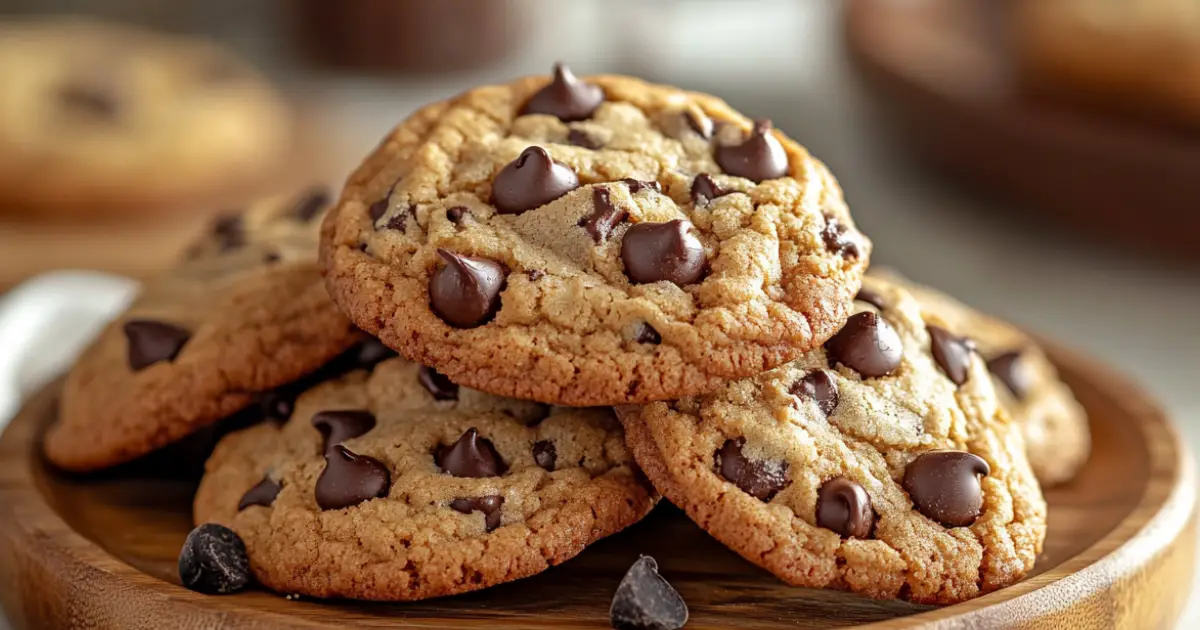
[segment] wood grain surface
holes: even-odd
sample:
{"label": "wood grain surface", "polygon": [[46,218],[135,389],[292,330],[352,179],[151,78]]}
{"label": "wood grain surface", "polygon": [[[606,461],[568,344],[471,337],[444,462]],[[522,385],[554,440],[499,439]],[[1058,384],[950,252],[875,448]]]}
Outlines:
{"label": "wood grain surface", "polygon": [[1065,628],[1169,628],[1178,617],[1188,593],[1194,560],[1196,483],[1193,460],[1157,405],[1135,386],[1101,366],[1052,347],[1051,354],[1089,412],[1094,433],[1094,455],[1075,482],[1049,492],[1050,526],[1045,550],[1032,575],[1020,583],[969,602],[939,609],[889,601],[873,601],[844,593],[787,587],[716,543],[669,505],[660,506],[647,520],[588,549],[576,559],[534,577],[474,594],[407,604],[294,601],[258,589],[222,598],[195,594],[179,586],[175,558],[190,527],[190,500],[195,484],[178,466],[164,475],[163,461],[187,461],[174,454],[90,478],[70,478],[49,470],[39,456],[39,437],[56,413],[57,385],[33,398],[0,440],[0,599],[16,628],[288,628],[381,627],[540,628],[607,627],[608,602],[623,572],[640,553],[652,554],[691,607],[690,628]]}

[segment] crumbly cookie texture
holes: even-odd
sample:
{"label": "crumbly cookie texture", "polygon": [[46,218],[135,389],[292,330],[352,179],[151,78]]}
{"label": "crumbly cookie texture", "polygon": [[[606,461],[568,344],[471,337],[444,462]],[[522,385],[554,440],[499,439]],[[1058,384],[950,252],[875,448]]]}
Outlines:
{"label": "crumbly cookie texture", "polygon": [[950,323],[928,313],[903,288],[867,278],[884,308],[859,301],[847,325],[826,345],[785,366],[730,384],[708,396],[619,408],[631,451],[656,487],[717,539],[788,583],[800,586],[845,589],[876,598],[905,598],[916,602],[944,604],[962,601],[1016,582],[1033,566],[1046,532],[1046,505],[1026,458],[1020,431],[999,405],[983,359],[946,328]]}
{"label": "crumbly cookie texture", "polygon": [[322,233],[322,261],[331,295],[357,324],[409,358],[434,367],[457,382],[489,392],[559,404],[592,405],[663,400],[718,388],[726,379],[750,375],[793,359],[830,336],[848,315],[871,251],[870,241],[855,230],[833,175],[803,148],[762,121],[752,122],[714,97],[618,76],[574,77],[561,67],[554,78],[537,77],[476,89],[420,110],[393,131],[350,178]]}
{"label": "crumbly cookie texture", "polygon": [[0,103],[0,199],[6,207],[75,215],[122,214],[187,207],[228,196],[232,190],[254,187],[275,176],[291,147],[292,111],[262,77],[237,58],[209,42],[77,18],[71,19],[9,21],[0,27],[0,79],[6,87]]}
{"label": "crumbly cookie texture", "polygon": [[[1028,460],[1043,488],[1069,481],[1086,462],[1090,451],[1090,432],[1086,414],[1041,348],[1028,336],[1010,324],[977,311],[938,291],[912,282],[889,270],[873,270],[870,274],[893,284],[899,284],[915,296],[925,311],[936,314],[954,330],[974,340],[991,374],[995,390],[1002,406],[1021,429],[1027,449]],[[866,280],[863,287],[869,289],[874,281]]]}
{"label": "crumbly cookie texture", "polygon": [[263,585],[283,593],[376,600],[413,600],[465,592],[532,575],[575,556],[589,543],[634,524],[650,511],[658,497],[641,476],[625,446],[621,428],[610,408],[562,408],[494,396],[452,385],[443,376],[398,357],[324,383],[299,396],[291,421],[282,426],[267,423],[227,436],[214,451],[195,499],[195,522],[217,522],[235,530],[246,543],[252,570]]}
{"label": "crumbly cookie texture", "polygon": [[219,218],[175,268],[147,282],[133,304],[86,349],[66,379],[59,420],[47,434],[45,452],[50,461],[66,470],[89,471],[119,464],[175,441],[254,402],[257,395],[307,375],[352,345],[362,334],[336,309],[324,288],[316,264],[316,245],[321,213],[327,205],[328,192],[314,190],[262,200],[240,214]]}

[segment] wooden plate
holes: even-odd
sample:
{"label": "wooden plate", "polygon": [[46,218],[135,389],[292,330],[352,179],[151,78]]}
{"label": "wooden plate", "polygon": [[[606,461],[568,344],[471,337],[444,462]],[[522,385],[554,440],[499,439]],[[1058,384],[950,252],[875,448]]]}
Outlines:
{"label": "wooden plate", "polygon": [[1007,43],[1008,3],[992,0],[849,0],[845,6],[846,42],[879,111],[907,143],[936,166],[995,195],[1014,201],[1045,217],[1056,219],[1074,233],[1088,233],[1122,245],[1133,244],[1161,256],[1196,259],[1200,250],[1200,142],[1200,135],[1185,133],[1044,100],[1023,92]]}
{"label": "wooden plate", "polygon": [[1016,585],[963,604],[938,609],[888,601],[873,601],[844,593],[787,587],[716,543],[670,506],[661,506],[647,520],[594,546],[572,561],[534,577],[478,593],[409,604],[294,601],[258,589],[224,598],[200,595],[179,587],[175,558],[190,527],[191,482],[136,468],[95,478],[73,480],[50,471],[38,457],[41,433],[55,416],[58,387],[53,385],[30,401],[0,440],[0,599],[17,628],[242,628],[427,627],[524,628],[606,627],[609,599],[626,567],[641,553],[651,553],[691,607],[690,628],[822,628],[865,625],[876,628],[1077,627],[1149,628],[1169,626],[1178,617],[1188,594],[1195,550],[1196,473],[1190,455],[1157,406],[1135,386],[1100,366],[1060,350],[1051,353],[1091,416],[1095,452],[1078,480],[1048,493],[1051,523],[1044,553],[1031,576]]}

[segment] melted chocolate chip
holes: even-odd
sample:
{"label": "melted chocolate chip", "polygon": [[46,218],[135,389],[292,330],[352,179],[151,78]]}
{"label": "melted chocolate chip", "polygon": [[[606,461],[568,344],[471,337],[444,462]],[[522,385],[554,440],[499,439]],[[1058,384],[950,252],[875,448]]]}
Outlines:
{"label": "melted chocolate chip", "polygon": [[310,421],[324,438],[323,448],[326,454],[346,440],[364,435],[375,427],[376,420],[373,414],[366,410],[330,410],[317,412]]}
{"label": "melted chocolate chip", "polygon": [[690,189],[690,193],[693,204],[700,205],[714,199],[730,193],[722,188],[717,183],[709,174],[700,174],[694,180]]}
{"label": "melted chocolate chip", "polygon": [[638,180],[633,178],[624,178],[620,181],[628,187],[631,194],[635,194],[643,190],[651,190],[657,193],[661,193],[662,189],[661,184],[657,181]]}
{"label": "melted chocolate chip", "polygon": [[405,210],[398,213],[389,219],[384,226],[387,229],[403,232],[407,232],[407,228],[410,221],[415,221],[415,208],[410,206]]}
{"label": "melted chocolate chip", "polygon": [[447,377],[438,372],[432,368],[421,365],[418,371],[418,382],[432,395],[435,400],[458,400],[459,386],[450,381]]}
{"label": "melted chocolate chip", "polygon": [[1016,350],[997,355],[987,362],[988,369],[993,374],[1020,400],[1024,400],[1032,389],[1036,379],[1024,358],[1020,350]]}
{"label": "melted chocolate chip", "polygon": [[850,537],[864,539],[871,537],[875,515],[869,496],[859,483],[843,477],[837,477],[824,483],[819,490],[816,512],[816,518],[818,526],[831,530],[846,538]]}
{"label": "melted chocolate chip", "polygon": [[446,216],[449,221],[455,224],[460,224],[462,220],[469,212],[469,211],[465,206],[454,206],[446,210]]}
{"label": "melted chocolate chip", "polygon": [[658,572],[658,566],[654,559],[648,556],[641,556],[631,567],[620,582],[610,606],[610,625],[617,630],[677,630],[684,627],[689,615],[686,604],[679,594]]}
{"label": "melted chocolate chip", "polygon": [[790,485],[787,462],[754,461],[743,455],[744,437],[734,440],[727,440],[715,454],[716,468],[720,475],[743,491],[764,502],[768,502],[780,491]]}
{"label": "melted chocolate chip", "polygon": [[855,296],[855,300],[861,301],[874,306],[881,311],[887,308],[886,302],[881,294],[869,288],[862,287]]}
{"label": "melted chocolate chip", "polygon": [[607,188],[600,187],[593,190],[593,197],[594,209],[591,215],[580,220],[578,225],[585,228],[595,243],[599,244],[604,241],[615,226],[626,218],[627,213],[612,204],[610,192]]}
{"label": "melted chocolate chip", "polygon": [[235,532],[218,524],[206,523],[192,530],[186,538],[178,560],[178,567],[181,583],[188,589],[210,595],[234,593],[243,589],[250,583],[251,577],[246,549],[243,541]]}
{"label": "melted chocolate chip", "polygon": [[990,474],[990,468],[986,461],[971,453],[959,451],[931,451],[920,455],[906,466],[903,487],[921,513],[947,527],[962,527],[971,525],[980,514],[983,500],[980,477]]}
{"label": "melted chocolate chip", "polygon": [[639,327],[634,337],[634,341],[638,343],[657,344],[661,344],[661,334],[648,323],[643,322]]}
{"label": "melted chocolate chip", "polygon": [[587,119],[605,99],[604,91],[598,86],[579,80],[563,63],[557,63],[554,67],[552,82],[534,94],[521,110],[521,115],[544,114],[554,116],[565,122],[571,122]]}
{"label": "melted chocolate chip", "polygon": [[326,207],[331,203],[330,191],[322,187],[311,190],[298,202],[292,211],[292,215],[298,220],[304,222],[308,222],[312,220]]}
{"label": "melted chocolate chip", "polygon": [[518,158],[501,169],[493,181],[491,200],[500,214],[519,214],[544,205],[579,187],[578,177],[570,167],[554,161],[543,147],[531,146],[522,151]]}
{"label": "melted chocolate chip", "polygon": [[782,145],[771,132],[772,126],[770,120],[758,120],[747,137],[740,144],[726,145],[718,144],[715,150],[715,158],[717,162],[726,173],[749,179],[756,182],[783,177],[788,173],[788,156]]}
{"label": "melted chocolate chip", "polygon": [[264,476],[262,480],[252,488],[244,494],[238,505],[238,510],[241,511],[251,506],[259,506],[270,507],[274,501],[281,489],[281,485],[277,482],[272,480],[268,477]]}
{"label": "melted chocolate chip", "polygon": [[215,219],[211,227],[211,233],[221,252],[226,252],[242,247],[245,243],[245,234],[243,221],[241,213],[229,213]]}
{"label": "melted chocolate chip", "polygon": [[380,461],[370,457],[354,453],[342,446],[338,445],[325,453],[326,467],[316,481],[315,495],[318,506],[323,510],[341,509],[353,506],[372,499],[386,496],[390,488],[390,474],[388,468]]}
{"label": "melted chocolate chip", "polygon": [[568,133],[567,139],[569,144],[580,147],[592,150],[600,149],[603,145],[597,140],[585,132],[577,129],[571,129]]}
{"label": "melted chocolate chip", "polygon": [[805,399],[814,400],[819,408],[826,416],[830,416],[836,408],[839,401],[839,392],[836,382],[828,370],[817,369],[810,372],[791,385],[789,392],[793,395]]}
{"label": "melted chocolate chip", "polygon": [[856,233],[850,230],[840,222],[837,218],[826,214],[826,225],[821,233],[823,241],[829,251],[855,260],[861,256],[861,248],[859,239]]}
{"label": "melted chocolate chip", "polygon": [[453,445],[439,447],[435,457],[436,465],[451,476],[477,478],[501,476],[507,467],[490,441],[478,436],[478,431],[474,428],[469,428]]}
{"label": "melted chocolate chip", "polygon": [[695,110],[689,109],[682,113],[684,121],[689,128],[702,138],[709,139],[713,136],[714,126],[712,119],[705,114]]}
{"label": "melted chocolate chip", "polygon": [[667,281],[683,286],[698,282],[703,278],[707,267],[704,249],[698,238],[691,233],[692,224],[682,220],[675,220],[665,223],[640,223],[629,227],[622,240],[621,254],[626,273],[632,283],[639,284]]}
{"label": "melted chocolate chip", "polygon": [[898,335],[888,322],[873,312],[860,312],[850,317],[842,329],[826,342],[825,347],[832,361],[842,364],[856,371],[864,377],[880,377],[890,374],[899,367],[902,357],[902,345]]}
{"label": "melted chocolate chip", "polygon": [[389,206],[390,192],[389,195],[371,204],[368,210],[368,212],[373,224],[379,221],[386,213]]}
{"label": "melted chocolate chip", "polygon": [[453,499],[449,505],[453,510],[465,514],[469,514],[476,511],[482,512],[485,517],[485,526],[487,533],[495,530],[501,524],[501,508],[504,501],[504,497],[497,495],[480,497]]}
{"label": "melted chocolate chip", "polygon": [[444,322],[459,328],[473,328],[490,321],[499,310],[501,305],[500,293],[506,286],[507,269],[502,263],[483,258],[463,256],[447,250],[438,248],[438,254],[447,263],[432,274],[429,285],[430,303],[433,310]]}
{"label": "melted chocolate chip", "polygon": [[545,470],[552,472],[555,468],[557,455],[554,443],[546,440],[540,440],[533,445],[532,450],[532,454],[536,464]]}
{"label": "melted chocolate chip", "polygon": [[192,335],[188,330],[176,325],[158,321],[141,319],[127,321],[122,327],[127,340],[127,358],[130,369],[135,372],[162,361],[173,361]]}
{"label": "melted chocolate chip", "polygon": [[961,385],[968,380],[971,354],[975,349],[975,343],[968,338],[957,336],[942,328],[932,325],[927,327],[931,340],[931,350],[935,361],[948,378],[957,385]]}

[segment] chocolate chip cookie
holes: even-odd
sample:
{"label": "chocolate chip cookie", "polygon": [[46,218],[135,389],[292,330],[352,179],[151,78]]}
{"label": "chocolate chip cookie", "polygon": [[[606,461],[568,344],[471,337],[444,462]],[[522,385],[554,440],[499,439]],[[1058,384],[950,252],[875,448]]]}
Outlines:
{"label": "chocolate chip cookie", "polygon": [[[898,284],[915,296],[925,311],[941,318],[949,327],[973,340],[990,373],[1001,405],[1021,428],[1030,464],[1042,485],[1049,486],[1069,481],[1087,460],[1090,450],[1090,434],[1086,414],[1043,351],[1032,339],[1010,324],[979,312],[938,291],[911,282],[892,271],[874,270],[870,274],[892,284]],[[867,279],[859,296],[870,298],[873,279]]]}
{"label": "chocolate chip cookie", "polygon": [[714,97],[618,76],[578,78],[560,65],[552,78],[536,77],[474,90],[420,110],[394,130],[352,176],[322,232],[322,259],[331,295],[358,325],[409,358],[434,367],[456,382],[496,394],[572,406],[659,401],[713,389],[731,378],[747,376],[789,361],[828,338],[848,317],[872,244],[854,228],[836,181],[825,167],[766,121],[750,121]]}
{"label": "chocolate chip cookie", "polygon": [[856,301],[856,312],[824,346],[793,362],[701,397],[618,408],[631,450],[653,484],[704,529],[749,560],[797,586],[844,589],[870,596],[943,604],[962,601],[1016,582],[1033,566],[1046,532],[1046,505],[1026,458],[1020,431],[999,405],[984,359],[947,321],[926,312],[904,288],[868,277],[872,300]]}
{"label": "chocolate chip cookie", "polygon": [[325,598],[340,597],[375,600],[413,600],[465,592],[532,575],[575,556],[589,543],[633,524],[649,512],[658,498],[639,473],[625,446],[621,426],[608,408],[573,409],[493,396],[455,385],[433,370],[397,357],[316,386],[297,398],[293,415],[285,425],[266,423],[227,436],[214,451],[195,499],[195,522],[215,522],[231,528],[244,540],[253,572],[262,584],[279,592]]}
{"label": "chocolate chip cookie", "polygon": [[52,463],[69,470],[90,471],[122,463],[177,440],[256,401],[259,395],[310,373],[352,345],[362,335],[334,306],[323,286],[315,258],[320,216],[330,197],[326,191],[314,190],[263,200],[242,213],[220,218],[177,267],[147,282],[129,309],[113,322],[83,354],[68,376],[63,391],[59,422],[47,434],[45,452]]}
{"label": "chocolate chip cookie", "polygon": [[293,126],[291,110],[262,77],[237,58],[209,42],[83,19],[9,21],[0,26],[0,79],[5,87],[5,98],[0,101],[0,207],[6,212],[88,217],[156,212],[198,207],[263,184],[277,176],[291,149]]}

